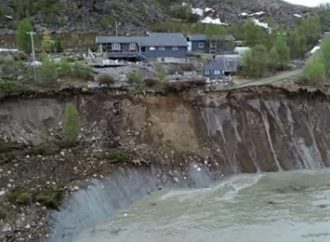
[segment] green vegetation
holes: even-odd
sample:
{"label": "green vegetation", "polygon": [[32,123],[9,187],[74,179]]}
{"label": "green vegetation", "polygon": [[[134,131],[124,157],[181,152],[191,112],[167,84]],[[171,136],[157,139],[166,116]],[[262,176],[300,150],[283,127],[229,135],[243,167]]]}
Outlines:
{"label": "green vegetation", "polygon": [[15,188],[9,193],[8,198],[10,202],[14,204],[21,205],[25,206],[30,204],[32,201],[32,195],[31,191],[28,190],[24,188]]}
{"label": "green vegetation", "polygon": [[16,42],[19,49],[22,50],[27,53],[31,53],[31,42],[30,35],[27,33],[34,30],[33,29],[32,22],[28,19],[24,19],[19,22],[16,33]]}
{"label": "green vegetation", "polygon": [[40,191],[36,196],[36,201],[40,203],[41,205],[46,207],[50,209],[58,209],[61,204],[62,200],[63,200],[64,194],[63,190],[53,189],[54,188],[50,188]]}
{"label": "green vegetation", "polygon": [[328,78],[330,78],[330,36],[327,36],[322,43],[320,50],[317,56],[313,57],[305,66],[304,68],[303,79],[304,83],[309,84],[307,85],[319,86],[323,85],[327,79]]}
{"label": "green vegetation", "polygon": [[63,58],[60,62],[56,62],[47,55],[44,55],[42,59],[42,65],[38,69],[38,77],[39,83],[48,86],[55,83],[58,79],[63,79],[68,78],[84,80],[88,81],[93,79],[93,69],[89,66],[84,64],[78,63],[74,63],[70,62],[67,58]]}
{"label": "green vegetation", "polygon": [[288,47],[284,37],[282,35],[278,35],[276,39],[273,47],[276,51],[278,54],[278,59],[276,59],[276,63],[275,64],[276,70],[284,70],[288,68],[288,66],[290,58],[290,51],[289,47]]}
{"label": "green vegetation", "polygon": [[45,33],[44,34],[42,38],[41,47],[42,45],[42,50],[47,53],[51,53],[49,52],[53,51],[54,47],[54,43],[55,43],[47,32]]}
{"label": "green vegetation", "polygon": [[53,83],[57,80],[58,76],[57,64],[52,59],[47,56],[49,55],[44,55],[42,59],[42,64],[38,69],[38,80],[40,84],[49,86],[51,84],[55,84]]}
{"label": "green vegetation", "polygon": [[326,78],[326,69],[324,63],[318,58],[314,58],[305,65],[303,75],[305,83],[314,86],[321,86],[324,82]]}
{"label": "green vegetation", "polygon": [[155,66],[154,66],[157,76],[157,78],[161,81],[163,81],[167,75],[166,69],[164,67],[161,63],[155,63]]}
{"label": "green vegetation", "polygon": [[64,136],[65,143],[68,145],[73,145],[77,142],[80,130],[80,125],[79,114],[75,106],[71,103],[67,104],[65,109],[63,126]]}
{"label": "green vegetation", "polygon": [[124,152],[111,152],[111,154],[107,155],[106,158],[107,159],[111,161],[113,163],[121,163],[128,162],[130,161],[130,157],[129,154],[128,154]]}
{"label": "green vegetation", "polygon": [[0,78],[0,95],[4,95],[4,94],[8,95],[21,93],[27,89],[27,87],[18,82],[14,81],[6,80],[4,80]]}
{"label": "green vegetation", "polygon": [[98,84],[109,86],[115,83],[115,82],[114,78],[110,75],[106,73],[104,73],[100,75],[97,79],[97,81],[100,83]]}
{"label": "green vegetation", "polygon": [[145,84],[143,80],[144,80],[144,73],[141,71],[133,71],[127,74],[127,76],[128,83],[129,83],[134,87],[137,92],[143,92],[145,89]]}
{"label": "green vegetation", "polygon": [[250,77],[260,77],[264,76],[267,70],[268,59],[268,55],[266,47],[262,45],[256,45],[249,53],[248,51],[246,55],[244,58],[244,66],[243,70],[244,74]]}
{"label": "green vegetation", "polygon": [[4,208],[0,206],[0,220],[1,220],[5,219],[6,215],[6,212]]}

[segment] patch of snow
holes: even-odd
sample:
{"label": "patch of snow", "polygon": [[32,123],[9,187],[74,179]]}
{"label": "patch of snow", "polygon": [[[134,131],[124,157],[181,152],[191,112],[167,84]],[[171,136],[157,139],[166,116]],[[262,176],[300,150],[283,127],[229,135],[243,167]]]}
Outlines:
{"label": "patch of snow", "polygon": [[257,19],[254,18],[253,21],[255,25],[266,29],[270,34],[272,30],[269,26],[268,23],[262,22]]}
{"label": "patch of snow", "polygon": [[244,17],[245,17],[249,15],[248,13],[244,12],[243,12],[238,15]]}
{"label": "patch of snow", "polygon": [[265,14],[267,14],[263,11],[258,11],[260,12],[253,13],[248,16],[252,16],[250,17],[254,16],[261,16]]}
{"label": "patch of snow", "polygon": [[12,49],[4,48],[0,48],[0,52],[18,52],[18,49]]}
{"label": "patch of snow", "polygon": [[185,2],[182,2],[182,5],[183,7],[189,5]]}
{"label": "patch of snow", "polygon": [[214,12],[215,10],[211,8],[206,7],[204,10],[206,12],[210,12],[210,11]]}
{"label": "patch of snow", "polygon": [[294,14],[294,17],[301,18],[303,18],[303,16],[299,14]]}
{"label": "patch of snow", "polygon": [[202,20],[201,19],[201,23],[210,24],[225,25],[228,25],[225,23],[221,22],[220,18],[218,18],[214,19],[208,16],[209,17],[207,17]]}
{"label": "patch of snow", "polygon": [[197,15],[202,16],[204,15],[204,10],[200,8],[192,8],[192,13]]}
{"label": "patch of snow", "polygon": [[317,52],[320,48],[320,46],[316,46],[314,47],[307,53],[312,54],[313,54]]}
{"label": "patch of snow", "polygon": [[4,16],[4,17],[10,20],[14,19],[13,18],[13,16],[7,15]]}

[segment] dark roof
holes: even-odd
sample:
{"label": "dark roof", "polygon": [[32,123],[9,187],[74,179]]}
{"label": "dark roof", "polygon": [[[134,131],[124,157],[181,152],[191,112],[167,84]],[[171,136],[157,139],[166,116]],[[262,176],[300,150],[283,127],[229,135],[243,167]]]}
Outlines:
{"label": "dark roof", "polygon": [[188,35],[187,38],[188,38],[192,41],[201,41],[212,40],[231,41],[235,41],[235,40],[234,36],[229,34],[227,35],[215,35],[209,36],[202,34],[197,34],[193,35]]}
{"label": "dark roof", "polygon": [[186,40],[182,33],[152,33],[151,34],[143,39],[141,43],[142,46],[186,46],[188,45]]}
{"label": "dark roof", "polygon": [[203,67],[203,70],[206,71],[220,70],[224,70],[225,69],[224,62],[222,61],[213,60],[211,61]]}
{"label": "dark roof", "polygon": [[96,42],[97,44],[108,43],[139,43],[146,37],[140,36],[97,36],[96,38]]}
{"label": "dark roof", "polygon": [[187,42],[184,36],[180,33],[151,33],[147,36],[129,36],[131,37],[125,36],[97,36],[96,38],[96,42],[97,44],[108,43],[138,43],[142,46],[187,46]]}

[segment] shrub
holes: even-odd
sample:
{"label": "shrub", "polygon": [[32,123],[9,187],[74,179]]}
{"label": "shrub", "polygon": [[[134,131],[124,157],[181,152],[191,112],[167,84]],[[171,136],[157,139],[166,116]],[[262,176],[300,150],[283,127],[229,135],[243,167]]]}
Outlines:
{"label": "shrub", "polygon": [[137,92],[142,92],[146,89],[145,84],[143,81],[144,77],[144,73],[140,71],[134,71],[129,73],[128,72],[127,78],[129,83],[134,87]]}
{"label": "shrub", "polygon": [[157,74],[158,79],[160,80],[164,80],[167,74],[165,69],[163,65],[160,63],[155,63],[155,66],[154,67]]}
{"label": "shrub", "polygon": [[107,85],[108,86],[114,84],[115,82],[114,78],[110,75],[105,73],[103,73],[98,77],[97,81],[98,79],[99,84],[103,85]]}
{"label": "shrub", "polygon": [[65,141],[67,145],[74,145],[77,141],[79,135],[80,125],[79,118],[79,114],[76,108],[73,104],[69,103],[66,107],[64,115],[64,121],[63,125],[64,135]]}
{"label": "shrub", "polygon": [[325,81],[326,77],[326,69],[324,64],[318,59],[314,59],[310,61],[309,61],[304,68],[303,74],[303,78],[304,82],[310,85],[317,86],[319,86]]}
{"label": "shrub", "polygon": [[48,33],[47,32],[42,36],[42,40],[41,44],[42,48],[43,51],[48,53],[51,52],[54,46],[54,42]]}
{"label": "shrub", "polygon": [[63,45],[61,39],[57,38],[56,40],[55,38],[54,46],[55,52],[60,53],[64,51]]}
{"label": "shrub", "polygon": [[16,189],[12,190],[8,196],[9,201],[12,203],[19,205],[29,205],[32,201],[32,194],[30,191],[23,188],[14,188]]}
{"label": "shrub", "polygon": [[53,84],[58,78],[57,66],[55,62],[50,57],[49,59],[48,55],[44,55],[42,59],[42,64],[38,69],[38,75],[39,83],[45,85]]}
{"label": "shrub", "polygon": [[46,207],[50,209],[58,209],[61,204],[62,201],[64,196],[63,190],[59,190],[50,188],[39,192],[36,196],[36,201],[40,203],[41,205]]}
{"label": "shrub", "polygon": [[17,94],[22,92],[27,89],[26,88],[25,86],[19,83],[14,81],[4,80],[0,79],[0,94]]}
{"label": "shrub", "polygon": [[144,73],[140,71],[134,71],[127,74],[127,76],[128,82],[132,84],[139,83],[141,83],[144,77]]}

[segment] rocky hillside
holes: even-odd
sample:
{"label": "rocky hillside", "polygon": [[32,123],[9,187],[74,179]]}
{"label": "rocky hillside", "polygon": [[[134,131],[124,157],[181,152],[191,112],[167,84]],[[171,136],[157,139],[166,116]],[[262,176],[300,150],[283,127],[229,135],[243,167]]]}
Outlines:
{"label": "rocky hillside", "polygon": [[286,25],[290,25],[294,24],[297,18],[301,18],[316,10],[303,6],[293,5],[284,1],[280,0],[251,0],[247,1],[233,0],[207,0],[201,1],[197,0],[193,0],[194,6],[206,10],[204,9],[210,10],[203,14],[209,15],[215,17],[220,17],[221,20],[226,23],[236,23],[248,18],[252,17],[261,20],[266,20],[266,22],[274,22]]}
{"label": "rocky hillside", "polygon": [[[264,21],[269,21],[288,25],[292,25],[296,19],[310,13],[315,10],[309,8],[293,5],[280,0],[254,0],[250,1],[230,0],[191,0],[191,6],[188,0],[186,4],[181,0],[124,0],[120,1],[116,0],[95,0],[91,1],[77,0],[52,0],[48,1],[44,0],[27,0],[23,1],[19,0],[0,0],[0,27],[2,33],[9,33],[14,31],[18,19],[23,18],[27,16],[32,18],[37,30],[41,32],[46,29],[52,32],[113,32],[117,23],[120,31],[124,33],[131,32],[138,32],[146,29],[150,24],[163,22],[168,18],[182,19],[185,14],[184,20],[195,21],[201,21],[207,17],[214,19],[218,19],[228,24],[235,23],[243,21],[247,18],[254,17]],[[198,9],[197,14],[191,15],[191,8]],[[191,16],[186,17],[188,11]]]}

